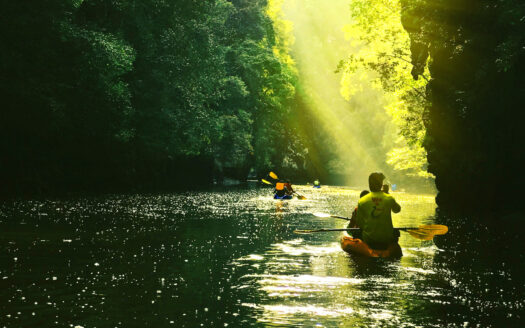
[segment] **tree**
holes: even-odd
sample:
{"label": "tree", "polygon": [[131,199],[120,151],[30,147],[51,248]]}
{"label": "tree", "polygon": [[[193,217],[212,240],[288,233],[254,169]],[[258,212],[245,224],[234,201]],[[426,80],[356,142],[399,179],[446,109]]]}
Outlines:
{"label": "tree", "polygon": [[385,136],[392,144],[392,149],[388,151],[387,161],[394,169],[407,175],[426,177],[432,176],[426,172],[426,160],[425,152],[422,146],[425,135],[425,128],[423,124],[424,109],[426,105],[425,90],[429,75],[428,70],[420,72],[421,79],[414,80],[411,74],[411,46],[409,37],[401,23],[401,2],[397,0],[367,1],[356,0],[351,2],[350,9],[354,22],[345,27],[345,33],[359,49],[357,53],[340,62],[338,69],[344,73],[342,81],[342,93],[348,100],[361,88],[358,83],[368,83],[371,79],[373,84],[386,92],[387,103],[384,107],[387,113],[391,116],[396,128],[390,135]]}

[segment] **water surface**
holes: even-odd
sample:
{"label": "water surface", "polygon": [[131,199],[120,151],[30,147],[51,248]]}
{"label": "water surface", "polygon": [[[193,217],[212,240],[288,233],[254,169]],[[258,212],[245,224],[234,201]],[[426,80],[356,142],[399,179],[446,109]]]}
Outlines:
{"label": "water surface", "polygon": [[[271,198],[270,188],[249,187],[159,195],[114,195],[43,201],[21,201],[4,203],[0,208],[0,300],[0,327],[266,327],[395,327],[485,327],[520,326],[524,306],[522,256],[521,249],[513,256],[494,258],[495,252],[466,251],[452,226],[450,233],[433,241],[421,241],[404,234],[399,238],[404,256],[399,260],[368,259],[352,256],[339,249],[340,232],[297,235],[292,230],[315,228],[339,228],[347,225],[343,220],[313,217],[310,213],[319,212],[350,216],[360,191],[349,188],[323,186],[320,190],[299,185],[298,189],[308,200],[276,201]],[[394,226],[415,226],[428,223],[457,222],[462,220],[437,216],[433,196],[394,192],[403,212],[393,216]]]}

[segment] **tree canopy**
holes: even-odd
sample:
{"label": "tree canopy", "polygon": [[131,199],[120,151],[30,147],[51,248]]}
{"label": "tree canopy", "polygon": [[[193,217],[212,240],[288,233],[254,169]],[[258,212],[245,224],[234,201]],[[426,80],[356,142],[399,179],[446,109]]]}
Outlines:
{"label": "tree canopy", "polygon": [[4,4],[1,42],[5,46],[0,55],[0,92],[3,105],[0,127],[1,152],[8,155],[0,161],[0,174],[6,190],[99,189],[100,185],[158,187],[180,184],[189,185],[210,182],[213,177],[230,176],[245,177],[251,167],[258,171],[282,166],[284,154],[296,147],[285,125],[295,91],[295,74],[278,39],[271,16],[276,13],[266,1],[227,0],[201,1],[181,0],[109,1],[47,0],[36,3],[12,2]]}

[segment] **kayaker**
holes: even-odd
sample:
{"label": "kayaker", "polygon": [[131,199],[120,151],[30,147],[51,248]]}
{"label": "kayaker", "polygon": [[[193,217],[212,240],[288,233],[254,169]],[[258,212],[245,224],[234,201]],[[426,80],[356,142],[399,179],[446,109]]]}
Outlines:
{"label": "kayaker", "polygon": [[[352,213],[352,214],[351,218],[348,224],[347,228],[359,228],[358,224],[357,223],[357,211],[358,207],[357,205]],[[362,230],[355,230],[350,233],[354,238],[358,238],[361,239],[362,237]],[[363,190],[360,194],[359,198],[361,199],[363,197],[370,193],[369,192],[368,190]]]}
{"label": "kayaker", "polygon": [[320,187],[320,183],[318,179],[316,179],[313,183],[314,187]]}
{"label": "kayaker", "polygon": [[377,249],[386,249],[389,244],[396,242],[399,236],[399,232],[394,230],[391,216],[391,212],[398,213],[402,209],[392,196],[388,194],[388,187],[382,190],[385,177],[381,172],[375,172],[369,175],[369,187],[371,192],[359,199],[356,216],[356,225],[362,229],[362,239],[370,248]]}

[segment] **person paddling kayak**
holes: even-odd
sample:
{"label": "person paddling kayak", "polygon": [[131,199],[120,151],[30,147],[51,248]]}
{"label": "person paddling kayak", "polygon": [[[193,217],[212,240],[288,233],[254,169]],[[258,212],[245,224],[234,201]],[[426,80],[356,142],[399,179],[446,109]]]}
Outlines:
{"label": "person paddling kayak", "polygon": [[280,181],[276,183],[274,193],[277,197],[291,196],[292,195],[294,191],[289,180],[285,182],[282,180],[278,180]]}
{"label": "person paddling kayak", "polygon": [[388,186],[384,187],[383,184],[385,177],[381,172],[375,172],[369,175],[369,187],[371,192],[361,198],[358,202],[355,221],[358,227],[362,228],[362,239],[371,249],[385,249],[391,244],[397,242],[400,233],[395,234],[392,223],[391,212],[398,213],[401,211],[401,207],[392,196],[388,194]]}

